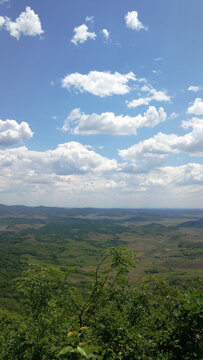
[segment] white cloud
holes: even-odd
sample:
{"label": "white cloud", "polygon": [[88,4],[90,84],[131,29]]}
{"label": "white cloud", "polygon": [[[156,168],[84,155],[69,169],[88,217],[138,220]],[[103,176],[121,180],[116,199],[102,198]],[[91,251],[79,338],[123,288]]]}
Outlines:
{"label": "white cloud", "polygon": [[102,29],[102,33],[105,39],[108,40],[110,35],[109,31],[106,29]]}
{"label": "white cloud", "polygon": [[161,70],[152,70],[152,73],[157,75],[161,73]]}
{"label": "white cloud", "polygon": [[175,167],[160,167],[161,163],[157,156],[156,167],[151,166],[156,163],[154,158],[148,160],[148,165],[141,163],[139,167],[134,163],[129,164],[125,163],[118,164],[115,160],[109,159],[98,154],[88,147],[76,142],[57,145],[56,149],[42,152],[30,151],[25,147],[0,150],[0,185],[1,201],[5,203],[35,205],[67,206],[126,207],[178,207],[193,207],[202,207],[203,191],[203,165],[192,163]]}
{"label": "white cloud", "polygon": [[23,201],[33,203],[48,203],[58,201],[58,205],[63,205],[66,200],[66,206],[72,204],[81,203],[85,206],[87,200],[86,195],[89,199],[92,193],[95,200],[95,192],[99,196],[100,191],[104,193],[105,188],[110,184],[112,173],[117,173],[118,167],[117,162],[102,156],[91,150],[79,143],[73,142],[58,145],[56,149],[42,152],[30,151],[25,147],[13,149],[0,150],[0,190],[2,202],[7,198],[6,202],[10,200],[13,204],[15,201],[22,203]]}
{"label": "white cloud", "polygon": [[70,143],[61,144],[57,146],[56,150],[50,150],[45,153],[41,154],[41,160],[49,163],[50,169],[57,174],[65,175],[70,174],[77,174],[79,173],[84,174],[90,172],[103,172],[115,170],[117,169],[117,164],[115,160],[110,160],[98,154],[92,150],[89,150],[88,147],[76,142],[68,142]]}
{"label": "white cloud", "polygon": [[128,12],[126,16],[125,15],[126,26],[131,29],[134,30],[138,31],[142,29],[147,30],[148,28],[149,27],[145,26],[139,21],[138,16],[138,12],[136,11],[130,11],[132,12]]}
{"label": "white cloud", "polygon": [[140,82],[144,83],[147,83],[147,79],[145,78],[141,78],[137,79],[138,81],[138,82],[142,83]]}
{"label": "white cloud", "polygon": [[4,4],[5,3],[10,1],[8,0],[0,0],[0,5]]}
{"label": "white cloud", "polygon": [[143,87],[142,85],[141,91],[146,92],[151,95],[152,99],[158,101],[163,101],[170,102],[170,95],[169,97],[166,93],[166,91],[158,91],[150,86],[148,85],[144,85]]}
{"label": "white cloud", "polygon": [[79,26],[74,28],[74,33],[75,33],[71,41],[74,45],[77,45],[79,43],[83,43],[89,39],[87,38],[93,39],[93,41],[96,37],[96,34],[93,32],[89,32],[88,30],[88,26],[85,24],[83,24]]}
{"label": "white cloud", "polygon": [[131,72],[127,74],[121,74],[117,72],[113,73],[107,72],[91,71],[86,75],[78,73],[74,73],[66,76],[62,81],[62,87],[69,89],[72,87],[81,92],[82,93],[86,91],[94,95],[102,97],[114,95],[114,94],[121,95],[128,93],[130,91],[130,87],[126,84],[131,80],[135,81],[136,79],[135,75]]}
{"label": "white cloud", "polygon": [[29,139],[33,136],[33,132],[31,130],[27,122],[22,122],[19,124],[14,120],[8,120],[8,119],[4,121],[0,119],[0,145],[3,146],[10,146],[15,145],[19,143],[21,143]]}
{"label": "white cloud", "polygon": [[110,112],[99,114],[94,113],[89,115],[80,112],[80,109],[74,109],[67,118],[62,128],[63,131],[70,131],[75,134],[81,134],[85,135],[100,134],[125,135],[136,135],[138,128],[145,127],[153,127],[162,122],[166,120],[166,114],[163,108],[159,108],[158,112],[154,106],[150,106],[146,112],[142,115],[140,114],[134,117],[126,116],[121,115],[117,116],[114,113]]}
{"label": "white cloud", "polygon": [[93,173],[104,173],[113,171],[117,171],[118,167],[117,162],[101,156],[92,150],[88,150],[88,146],[84,146],[76,141],[63,144],[59,144],[55,150],[48,150],[44,152],[29,151],[26,147],[21,147],[17,149],[8,149],[5,151],[0,151],[0,163],[1,167],[10,168],[19,168],[20,173],[26,167],[27,172],[32,171],[37,175],[41,176],[45,174],[66,175]]}
{"label": "white cloud", "polygon": [[142,105],[149,105],[149,103],[153,101],[162,102],[170,102],[171,100],[170,96],[167,95],[166,91],[158,91],[150,86],[145,84],[145,85],[142,86],[140,90],[145,93],[147,93],[147,96],[132,100],[133,101],[126,101],[127,106],[130,108],[135,108]]}
{"label": "white cloud", "polygon": [[145,98],[141,98],[135,99],[131,101],[126,101],[126,103],[129,109],[130,108],[135,108],[142,105],[149,105],[150,101],[152,101],[151,97],[147,97]]}
{"label": "white cloud", "polygon": [[90,22],[91,24],[94,23],[94,16],[86,16],[85,20],[86,22]]}
{"label": "white cloud", "polygon": [[162,61],[163,59],[163,57],[158,57],[153,60],[157,61]]}
{"label": "white cloud", "polygon": [[4,17],[0,16],[0,27],[1,27],[5,24],[5,20]]}
{"label": "white cloud", "polygon": [[131,162],[125,162],[121,164],[121,167],[124,173],[134,174],[138,175],[139,174],[148,174],[152,170],[155,168],[159,168],[160,167],[164,164],[165,160],[164,156],[162,156],[154,154],[146,154],[146,155],[139,158],[138,157],[137,155],[136,160],[136,161],[131,160]]}
{"label": "white cloud", "polygon": [[[176,191],[180,191],[180,186],[184,187],[189,186],[190,187],[194,185],[203,185],[203,165],[195,163],[190,163],[180,166],[168,166],[161,168],[156,169],[152,171],[150,175],[146,177],[147,181],[149,187],[151,185],[155,186],[159,186],[167,190],[167,188],[171,186],[175,188],[177,186]],[[187,196],[188,187],[185,192],[183,189],[183,196]]]}
{"label": "white cloud", "polygon": [[169,117],[169,118],[173,120],[174,119],[180,116],[179,115],[179,114],[175,112],[172,112]]}
{"label": "white cloud", "polygon": [[14,37],[19,40],[21,34],[28,36],[33,36],[40,35],[44,32],[41,27],[41,23],[39,17],[30,7],[26,7],[26,10],[19,15],[19,18],[18,16],[14,22],[10,18],[6,17],[5,18],[5,24],[7,31],[9,31],[10,35]]}
{"label": "white cloud", "polygon": [[79,143],[72,142],[60,145],[54,150],[49,150],[42,152],[30,151],[25,147],[12,149],[0,150],[0,185],[1,201],[5,203],[35,205],[67,206],[126,207],[178,207],[193,207],[202,207],[203,191],[203,165],[192,163],[175,167],[158,167],[153,169],[149,161],[145,169],[137,168],[135,164],[128,164],[124,163],[120,165],[115,161],[101,156]]}
{"label": "white cloud", "polygon": [[192,106],[188,107],[187,113],[189,114],[202,115],[203,115],[203,100],[200,98],[196,98]]}
{"label": "white cloud", "polygon": [[191,127],[194,128],[199,124],[201,126],[202,126],[203,120],[196,117],[194,117],[191,119],[186,121],[182,121],[181,126],[183,129],[187,129]]}
{"label": "white cloud", "polygon": [[200,91],[201,87],[200,86],[196,86],[190,85],[192,86],[189,86],[187,90],[189,91],[196,92]]}
{"label": "white cloud", "polygon": [[161,171],[165,175],[164,179],[170,184],[171,183],[179,185],[188,185],[199,184],[203,184],[203,165],[195,163],[188,163],[188,164],[180,166],[174,167],[171,166],[163,168]]}
{"label": "white cloud", "polygon": [[151,158],[151,159],[159,157],[164,160],[168,154],[187,153],[193,155],[203,156],[203,120],[195,118],[190,121],[182,123],[182,127],[185,128],[192,127],[192,131],[183,136],[178,136],[174,134],[165,134],[160,132],[153,137],[143,141],[141,141],[127,149],[119,150],[119,155],[125,160],[134,161],[132,162],[138,163],[146,159]]}

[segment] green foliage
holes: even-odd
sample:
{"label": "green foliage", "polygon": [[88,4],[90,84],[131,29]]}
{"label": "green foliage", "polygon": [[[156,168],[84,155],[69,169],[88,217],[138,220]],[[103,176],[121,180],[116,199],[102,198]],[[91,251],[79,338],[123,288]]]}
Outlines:
{"label": "green foliage", "polygon": [[21,316],[4,312],[0,313],[0,318],[3,325],[0,338],[1,343],[0,360],[54,360],[63,359],[78,360],[83,359],[118,360],[189,360],[202,359],[202,282],[198,279],[186,283],[181,286],[169,285],[167,281],[156,279],[152,277],[136,283],[130,281],[128,275],[130,270],[135,264],[135,254],[125,248],[111,248],[107,250],[95,268],[90,268],[90,275],[87,279],[85,293],[80,293],[78,289],[70,284],[69,277],[69,272],[65,273],[55,268],[35,266],[31,266],[16,282],[16,291],[21,294],[23,300]]}
{"label": "green foliage", "polygon": [[70,345],[65,347],[59,352],[59,356],[70,354],[70,353],[73,354],[73,353],[78,354],[87,359],[93,359],[91,358],[98,359],[102,359],[102,358],[98,353],[99,350],[97,346],[91,345],[86,344],[88,343],[83,342],[79,342],[80,338],[83,336],[83,332],[89,328],[87,327],[81,327],[74,331],[68,333],[68,337],[75,337],[74,344],[73,346]]}

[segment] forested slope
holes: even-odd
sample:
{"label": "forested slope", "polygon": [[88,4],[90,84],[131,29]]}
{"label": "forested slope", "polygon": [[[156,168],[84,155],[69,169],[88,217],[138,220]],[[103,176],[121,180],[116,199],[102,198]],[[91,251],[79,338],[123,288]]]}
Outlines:
{"label": "forested slope", "polygon": [[27,360],[86,359],[100,359],[107,360],[118,359],[127,360],[132,359],[177,360],[202,359],[202,283],[197,278],[178,287],[170,285],[165,281],[156,279],[150,279],[137,283],[129,281],[128,274],[130,268],[135,266],[134,254],[124,248],[110,248],[100,260],[95,269],[91,269],[91,280],[87,284],[85,293],[81,293],[76,287],[70,285],[68,279],[70,274],[51,268],[44,268],[34,265],[16,283],[17,292],[23,295],[23,313],[17,315],[2,311],[0,315],[3,326],[1,330],[1,342],[0,359],[5,360]]}

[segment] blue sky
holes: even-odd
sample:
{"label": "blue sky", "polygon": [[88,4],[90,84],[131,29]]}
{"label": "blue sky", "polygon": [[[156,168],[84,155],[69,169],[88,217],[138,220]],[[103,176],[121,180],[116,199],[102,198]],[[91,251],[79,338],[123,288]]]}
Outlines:
{"label": "blue sky", "polygon": [[202,38],[203,28],[202,17],[203,5],[202,0],[152,0],[113,0],[109,1],[87,0],[31,0],[0,0],[0,39],[1,45],[0,70],[0,203],[12,204],[63,206],[126,207],[202,207],[203,191],[203,86],[202,71],[203,55]]}

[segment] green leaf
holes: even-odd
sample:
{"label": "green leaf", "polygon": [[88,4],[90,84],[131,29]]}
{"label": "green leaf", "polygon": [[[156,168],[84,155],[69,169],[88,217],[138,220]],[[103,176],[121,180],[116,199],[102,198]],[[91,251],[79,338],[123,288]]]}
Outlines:
{"label": "green leaf", "polygon": [[86,345],[84,346],[83,347],[83,348],[85,351],[87,355],[89,355],[94,352],[97,352],[98,351],[98,347],[93,345]]}
{"label": "green leaf", "polygon": [[78,352],[82,355],[88,359],[88,356],[83,348],[78,346],[77,349]]}
{"label": "green leaf", "polygon": [[61,350],[59,354],[59,356],[62,355],[64,355],[71,352],[75,352],[75,351],[72,346],[67,346]]}

